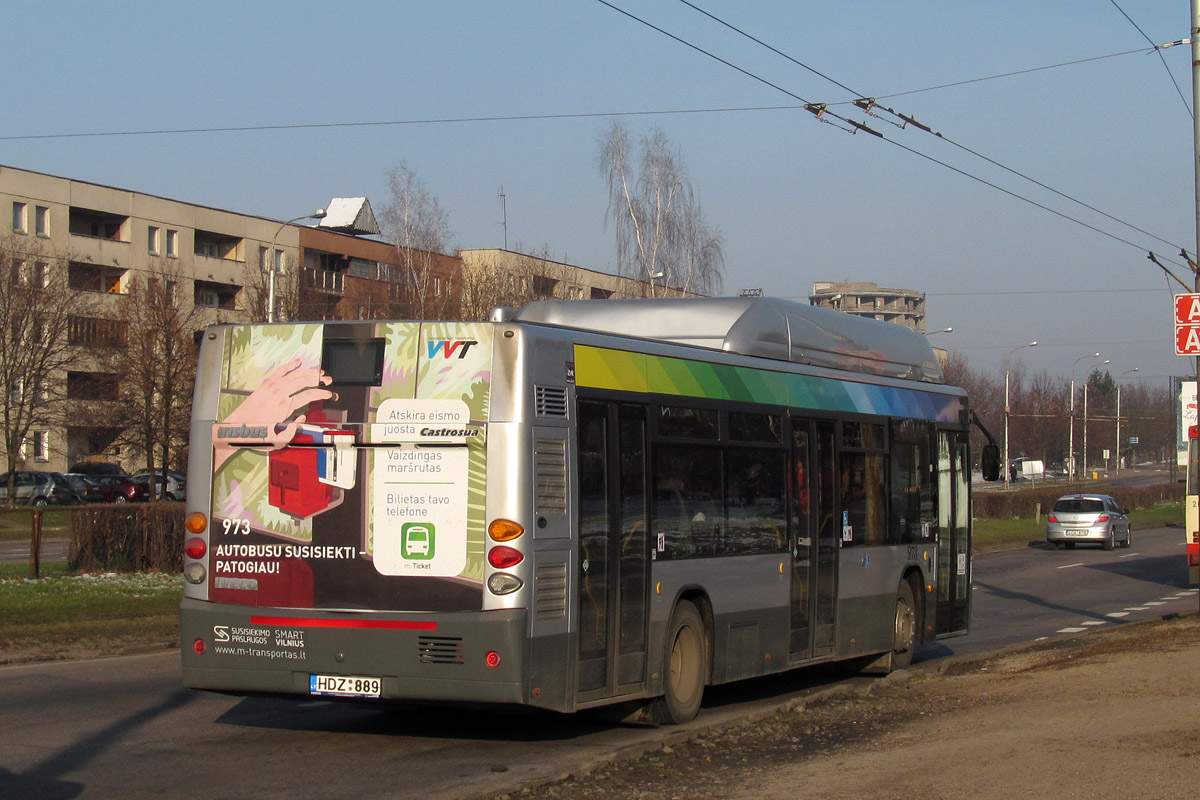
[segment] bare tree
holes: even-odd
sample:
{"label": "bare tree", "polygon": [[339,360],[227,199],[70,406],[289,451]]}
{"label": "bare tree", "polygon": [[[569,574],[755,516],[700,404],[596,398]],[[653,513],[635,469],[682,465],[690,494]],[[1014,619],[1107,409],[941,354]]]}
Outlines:
{"label": "bare tree", "polygon": [[[129,284],[122,314],[128,337],[127,346],[117,355],[117,368],[120,379],[122,407],[128,414],[127,423],[134,448],[145,456],[147,469],[178,467],[182,462],[186,447],[197,352],[194,335],[203,323],[201,314],[190,298],[182,297],[181,287],[186,284],[174,263],[163,261],[152,266],[152,271],[134,278]],[[153,482],[151,491],[165,490],[165,482]]]}
{"label": "bare tree", "polygon": [[411,169],[402,163],[389,173],[390,201],[382,210],[380,217],[385,236],[397,249],[397,263],[403,267],[413,318],[424,319],[444,314],[451,294],[450,287],[443,285],[445,278],[436,268],[437,256],[446,252],[451,234],[448,215],[442,208],[437,197],[429,192]]}
{"label": "bare tree", "polygon": [[64,254],[47,252],[36,240],[27,241],[28,237],[10,235],[0,240],[0,279],[3,283],[0,299],[0,413],[3,424],[4,445],[8,474],[7,501],[10,506],[15,502],[14,471],[25,464],[27,446],[48,447],[48,441],[30,441],[31,432],[46,436],[51,428],[61,429],[67,372],[75,363],[75,352],[69,335],[73,319],[80,314],[82,302],[69,285],[69,257]]}
{"label": "bare tree", "polygon": [[[629,131],[615,120],[599,140],[597,167],[607,183],[609,198],[607,220],[615,229],[619,274],[644,283],[648,296],[659,296],[665,286],[700,294],[711,294],[720,289],[724,262],[722,235],[706,223],[700,202],[678,152],[674,150],[663,132],[657,128],[641,141],[639,153],[635,154]],[[636,154],[639,160],[636,173],[631,163]]]}
{"label": "bare tree", "polygon": [[[294,260],[285,255],[279,270],[276,274],[275,289],[275,304],[276,318],[280,321],[292,321],[301,319],[301,270]],[[268,317],[267,308],[269,303],[270,291],[269,284],[270,264],[251,264],[248,260],[245,268],[241,304],[250,321],[266,321]],[[270,258],[264,249],[264,257]]]}

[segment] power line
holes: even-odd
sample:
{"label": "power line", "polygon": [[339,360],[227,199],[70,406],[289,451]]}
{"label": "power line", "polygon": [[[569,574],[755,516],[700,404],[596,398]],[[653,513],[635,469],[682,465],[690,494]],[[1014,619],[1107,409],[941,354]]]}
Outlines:
{"label": "power line", "polygon": [[[1174,243],[1118,218],[963,145],[889,108],[884,108],[887,112],[923,130],[977,158],[1119,224],[1172,247],[1179,247]],[[856,106],[873,116],[872,109],[877,107],[873,97],[866,101],[869,95],[858,92],[796,59],[732,24],[702,9],[689,0],[679,0],[685,5],[710,19],[782,57],[864,100],[853,101]],[[1012,196],[1104,235],[1139,249],[1145,249],[1140,246],[1010,191],[990,182],[884,137],[880,134],[875,134],[899,147]],[[634,19],[650,25],[626,12],[622,12]],[[616,8],[604,0],[597,0],[608,6]],[[678,41],[683,41],[670,34],[665,34]],[[662,29],[649,25],[656,30]]]}
{"label": "power line", "polygon": [[1109,0],[1112,4],[1139,33],[1150,43],[1172,82],[1190,118],[1194,119],[1194,114],[1187,101],[1174,76],[1171,72],[1162,55],[1161,50],[1125,11],[1121,7],[1115,0]]}

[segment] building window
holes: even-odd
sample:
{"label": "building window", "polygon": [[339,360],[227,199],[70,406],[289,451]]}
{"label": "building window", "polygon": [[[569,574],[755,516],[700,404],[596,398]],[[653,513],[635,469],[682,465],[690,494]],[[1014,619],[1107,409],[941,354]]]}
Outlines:
{"label": "building window", "polygon": [[36,431],[33,433],[34,447],[33,445],[35,461],[44,462],[49,461],[49,435],[48,431]]}
{"label": "building window", "polygon": [[237,309],[237,297],[240,286],[203,281],[195,281],[194,296],[194,305],[213,308]]}
{"label": "building window", "polygon": [[128,216],[71,206],[69,214],[69,230],[72,235],[104,239],[111,241],[124,242],[130,242],[128,234],[129,220]]}
{"label": "building window", "polygon": [[49,226],[50,228],[49,207],[35,206],[35,235],[45,238],[50,236]]}
{"label": "building window", "polygon": [[179,234],[178,230],[167,229],[166,234],[166,253],[167,257],[174,258],[178,258],[178,240]]}
{"label": "building window", "polygon": [[68,342],[72,345],[95,347],[124,347],[127,342],[127,324],[121,321],[94,317],[71,316],[68,321]]}
{"label": "building window", "polygon": [[12,228],[13,232],[23,234],[27,233],[27,204],[20,202],[13,202],[12,207]]}
{"label": "building window", "polygon": [[115,293],[122,293],[122,280],[125,274],[126,270],[114,267],[112,268],[72,261],[69,265],[69,287],[76,290]]}
{"label": "building window", "polygon": [[73,400],[118,400],[120,396],[118,378],[117,374],[70,371],[67,376],[67,398]]}
{"label": "building window", "polygon": [[49,265],[45,262],[39,261],[34,263],[30,278],[31,285],[35,288],[43,289],[48,287],[49,283]]}
{"label": "building window", "polygon": [[149,226],[147,234],[147,252],[152,255],[160,255],[160,229],[156,226]]}

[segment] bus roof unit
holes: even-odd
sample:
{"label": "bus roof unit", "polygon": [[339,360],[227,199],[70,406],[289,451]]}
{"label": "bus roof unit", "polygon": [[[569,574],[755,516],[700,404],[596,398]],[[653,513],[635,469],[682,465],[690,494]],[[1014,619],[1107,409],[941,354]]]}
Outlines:
{"label": "bus roof unit", "polygon": [[944,384],[942,369],[924,335],[897,324],[872,320],[776,298],[742,297],[596,300],[552,300],[531,302],[517,314],[517,320],[639,337],[665,342],[717,349],[740,354],[888,377]]}

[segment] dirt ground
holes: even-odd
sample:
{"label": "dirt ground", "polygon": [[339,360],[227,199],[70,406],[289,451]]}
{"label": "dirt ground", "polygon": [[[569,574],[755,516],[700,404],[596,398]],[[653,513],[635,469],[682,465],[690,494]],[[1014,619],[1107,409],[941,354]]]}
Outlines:
{"label": "dirt ground", "polygon": [[868,695],[799,706],[746,726],[713,732],[627,763],[612,763],[566,781],[500,796],[497,800],[616,798],[635,800],[780,800],[796,798],[896,800],[1011,800],[1015,798],[1151,798],[1169,800],[1200,797],[1200,618],[1193,615],[1158,623],[1125,626],[972,661],[935,662],[876,683]]}

